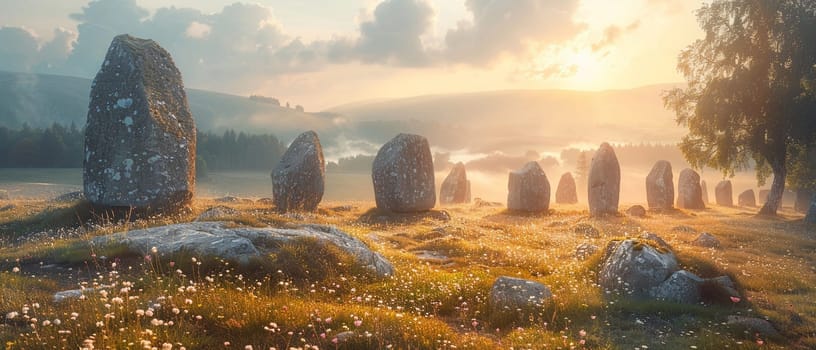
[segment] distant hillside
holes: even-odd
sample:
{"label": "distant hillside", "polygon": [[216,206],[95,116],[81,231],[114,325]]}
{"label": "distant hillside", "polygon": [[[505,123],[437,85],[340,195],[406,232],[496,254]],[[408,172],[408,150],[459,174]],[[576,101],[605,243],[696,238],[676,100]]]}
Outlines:
{"label": "distant hillside", "polygon": [[[333,160],[358,154],[373,154],[385,142],[400,132],[418,133],[427,137],[435,151],[450,152],[453,160],[459,155],[471,159],[498,152],[513,156],[520,156],[531,150],[556,157],[565,147],[594,148],[602,141],[618,143],[676,143],[686,131],[676,125],[672,114],[663,108],[660,93],[673,85],[658,85],[634,89],[595,92],[556,90],[524,90],[424,96],[389,100],[372,100],[339,106],[320,113],[306,113],[276,105],[273,98],[257,97],[251,98],[188,88],[188,97],[199,131],[221,133],[228,129],[256,134],[272,133],[286,144],[303,131],[314,130],[319,133],[327,158]],[[46,127],[55,121],[67,125],[73,122],[79,127],[84,126],[91,81],[87,79],[61,76],[0,72],[0,125],[18,129],[25,121],[32,127]]]}
{"label": "distant hillside", "polygon": [[[34,127],[45,127],[54,122],[68,125],[73,122],[80,128],[85,124],[91,83],[90,79],[52,75],[13,73],[0,71],[0,125],[17,129],[25,122]],[[199,130],[219,132],[229,129],[259,133],[274,133],[285,140],[307,129],[323,130],[331,124],[331,117],[310,113],[306,113],[245,97],[193,89],[187,89],[188,99]]]}
{"label": "distant hillside", "polygon": [[536,90],[500,91],[446,95],[436,95],[344,105],[332,108],[331,112],[346,116],[352,122],[367,125],[373,130],[389,124],[399,123],[428,136],[432,143],[450,149],[466,147],[472,152],[483,153],[499,150],[518,153],[531,149],[541,151],[564,148],[569,145],[596,145],[603,141],[622,143],[658,142],[678,142],[685,131],[675,123],[673,114],[664,108],[659,94],[676,85],[666,84],[626,90],[599,91]]}

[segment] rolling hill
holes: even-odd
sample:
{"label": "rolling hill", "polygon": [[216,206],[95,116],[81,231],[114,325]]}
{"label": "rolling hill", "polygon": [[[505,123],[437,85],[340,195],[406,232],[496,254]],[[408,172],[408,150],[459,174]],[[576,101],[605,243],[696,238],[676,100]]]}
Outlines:
{"label": "rolling hill", "polygon": [[[518,155],[530,150],[556,154],[566,147],[594,148],[601,142],[632,143],[651,142],[658,143],[677,142],[685,131],[676,125],[672,114],[663,108],[660,93],[673,85],[656,85],[627,90],[593,91],[542,90],[519,90],[424,96],[398,99],[361,102],[335,107],[321,113],[307,113],[239,96],[188,88],[188,99],[199,130],[218,132],[228,129],[253,133],[273,133],[286,142],[301,132],[310,129],[319,133],[329,159],[356,154],[374,154],[381,144],[400,132],[418,133],[426,136],[435,149],[474,157],[497,152]],[[0,72],[0,126],[19,128],[24,122],[34,127],[46,126],[54,122],[82,126],[85,122],[91,79],[49,75]]]}

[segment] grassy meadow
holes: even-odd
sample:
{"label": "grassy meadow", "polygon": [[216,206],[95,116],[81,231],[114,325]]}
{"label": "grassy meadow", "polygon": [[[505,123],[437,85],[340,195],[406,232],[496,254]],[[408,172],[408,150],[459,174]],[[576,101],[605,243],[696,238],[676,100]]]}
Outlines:
{"label": "grassy meadow", "polygon": [[[589,218],[585,205],[553,206],[549,215],[534,216],[509,214],[502,207],[467,205],[438,208],[449,213],[450,221],[435,215],[407,217],[391,222],[372,220],[374,203],[364,201],[324,202],[317,213],[281,215],[268,206],[250,202],[225,204],[241,211],[239,216],[220,218],[236,225],[290,227],[306,222],[334,225],[365,242],[392,262],[397,272],[391,279],[376,280],[354,268],[353,261],[336,250],[318,249],[305,243],[286,247],[270,264],[243,268],[208,256],[167,256],[160,251],[143,254],[115,247],[99,248],[88,245],[89,237],[127,230],[193,220],[202,211],[219,204],[210,199],[197,199],[190,213],[126,221],[91,213],[85,203],[56,203],[40,200],[15,200],[12,207],[0,212],[0,311],[5,317],[0,328],[0,344],[8,349],[220,349],[704,349],[809,349],[816,348],[816,228],[803,226],[798,215],[787,211],[777,218],[754,217],[755,208],[711,208],[699,211],[678,211],[635,219],[624,215],[602,219]],[[726,274],[736,281],[743,298],[718,304],[682,305],[660,302],[631,302],[604,295],[596,283],[600,251],[582,261],[574,256],[576,246],[585,242],[603,247],[612,238],[637,236],[646,231],[655,232],[672,245],[683,267],[707,278]],[[493,281],[503,275],[536,280],[550,287],[554,295],[551,301],[522,319],[491,314],[487,301]],[[781,334],[770,338],[725,324],[729,314],[767,318]],[[706,249],[689,244],[701,232],[710,232],[722,241],[721,249]],[[587,237],[573,228],[581,223],[592,225],[602,233],[598,238]],[[55,292],[85,288],[82,297],[55,301]]]}

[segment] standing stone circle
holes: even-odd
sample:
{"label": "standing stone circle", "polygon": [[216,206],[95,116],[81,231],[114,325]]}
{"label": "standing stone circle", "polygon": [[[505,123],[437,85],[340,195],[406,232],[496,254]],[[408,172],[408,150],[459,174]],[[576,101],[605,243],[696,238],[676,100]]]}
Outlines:
{"label": "standing stone circle", "polygon": [[646,182],[647,202],[650,210],[664,210],[673,208],[674,200],[674,188],[672,168],[670,162],[663,160],[656,162],[646,178]]}
{"label": "standing stone circle", "polygon": [[678,188],[677,207],[685,209],[704,209],[705,207],[702,197],[702,189],[700,183],[700,177],[698,173],[691,169],[687,168],[682,170],[678,179]]}
{"label": "standing stone circle", "polygon": [[101,68],[93,81],[86,126],[83,178],[84,195],[92,204],[105,207],[125,207],[148,211],[175,210],[187,205],[192,199],[195,187],[196,126],[189,108],[182,78],[169,53],[152,40],[141,39],[126,35],[119,35],[113,39]]}
{"label": "standing stone circle", "polygon": [[607,143],[603,143],[595,154],[592,159],[588,176],[588,201],[590,213],[593,217],[617,213],[620,193],[620,183],[621,177],[619,164],[613,148]]}
{"label": "standing stone circle", "polygon": [[451,170],[443,182],[440,189],[440,204],[454,204],[469,203],[471,199],[470,196],[470,181],[468,180],[465,166],[462,162],[458,162]]}
{"label": "standing stone circle", "polygon": [[510,172],[508,184],[508,195],[507,206],[509,210],[529,212],[545,212],[549,209],[550,193],[550,186],[546,175],[536,160],[526,164],[520,169]]}
{"label": "standing stone circle", "polygon": [[738,197],[738,206],[752,207],[756,207],[757,205],[756,198],[753,190],[749,189],[741,193]]}
{"label": "standing stone circle", "polygon": [[436,201],[433,162],[428,140],[421,136],[409,134],[399,134],[380,148],[374,160],[372,167],[372,177],[377,207],[382,210],[405,213],[427,211],[434,207]]}
{"label": "standing stone circle", "polygon": [[715,195],[717,204],[723,206],[733,206],[733,199],[732,184],[730,180],[726,180],[719,182],[715,188]]}
{"label": "standing stone circle", "polygon": [[570,172],[566,172],[560,178],[555,196],[556,203],[561,204],[573,204],[578,203],[577,188],[574,178]]}
{"label": "standing stone circle", "polygon": [[308,131],[299,135],[288,148],[271,174],[273,185],[273,200],[277,209],[282,212],[293,211],[315,211],[323,198],[325,182],[325,163],[321,144],[317,134],[313,131]]}

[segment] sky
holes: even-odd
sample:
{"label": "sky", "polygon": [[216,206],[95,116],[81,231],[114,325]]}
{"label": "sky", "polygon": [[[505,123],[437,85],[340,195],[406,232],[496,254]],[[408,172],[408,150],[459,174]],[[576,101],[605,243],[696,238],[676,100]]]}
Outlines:
{"label": "sky", "polygon": [[0,70],[47,73],[93,78],[114,35],[126,33],[155,40],[172,54],[184,77],[186,86],[241,95],[262,94],[305,106],[307,111],[319,111],[351,102],[422,95],[511,89],[562,89],[585,90],[627,89],[646,85],[684,81],[675,69],[678,52],[702,35],[693,13],[704,1],[698,0],[258,0],[251,2],[209,0],[0,0]]}

